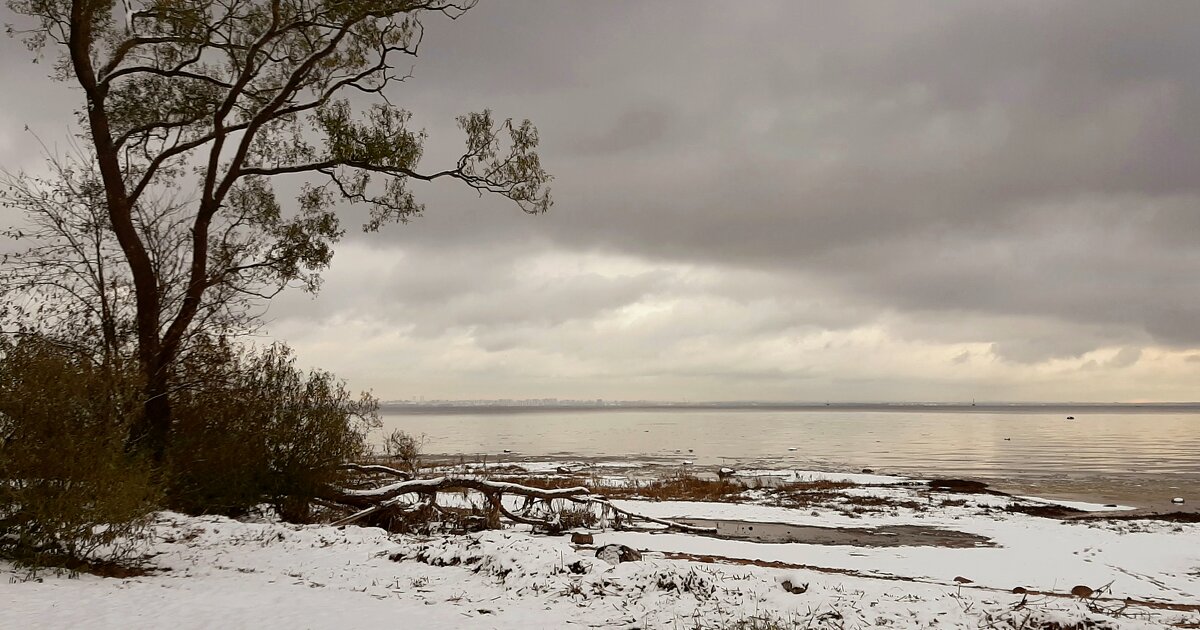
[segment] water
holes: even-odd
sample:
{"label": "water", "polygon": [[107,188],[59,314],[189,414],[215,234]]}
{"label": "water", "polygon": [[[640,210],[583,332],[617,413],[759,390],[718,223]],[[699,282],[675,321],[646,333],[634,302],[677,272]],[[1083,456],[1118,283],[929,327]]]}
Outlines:
{"label": "water", "polygon": [[397,428],[425,437],[426,453],[496,457],[505,449],[526,457],[585,457],[677,460],[692,459],[699,465],[759,466],[778,468],[870,469],[901,474],[973,477],[1009,483],[1014,489],[1056,487],[1062,496],[1096,496],[1095,486],[1112,487],[1104,496],[1130,501],[1151,493],[1158,499],[1188,490],[1193,504],[1200,504],[1200,413],[1080,412],[1073,421],[1060,413],[998,412],[751,410],[710,409],[606,410],[543,410],[535,412],[441,413],[384,412],[385,431]]}

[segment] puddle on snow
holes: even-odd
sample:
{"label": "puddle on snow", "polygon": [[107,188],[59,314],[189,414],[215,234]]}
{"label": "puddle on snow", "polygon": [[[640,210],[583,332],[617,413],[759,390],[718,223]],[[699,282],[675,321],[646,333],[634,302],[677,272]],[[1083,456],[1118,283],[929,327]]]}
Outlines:
{"label": "puddle on snow", "polygon": [[912,525],[885,526],[870,528],[842,528],[712,519],[680,518],[676,522],[699,527],[717,528],[716,537],[767,543],[799,543],[825,545],[842,545],[868,547],[894,547],[915,546],[957,548],[988,547],[996,546],[989,538],[969,533],[932,527]]}

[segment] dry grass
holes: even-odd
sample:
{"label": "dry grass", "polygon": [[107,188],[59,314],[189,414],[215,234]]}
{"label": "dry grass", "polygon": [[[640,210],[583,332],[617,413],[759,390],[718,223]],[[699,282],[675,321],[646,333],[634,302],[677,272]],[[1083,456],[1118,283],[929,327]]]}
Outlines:
{"label": "dry grass", "polygon": [[497,477],[498,480],[544,489],[555,489],[582,486],[597,494],[616,499],[685,500],[720,502],[732,502],[738,500],[738,496],[748,488],[737,481],[717,479],[704,479],[685,474],[677,474],[659,479],[643,480],[632,480],[628,485],[616,485],[605,483],[597,477],[554,475],[505,475]]}
{"label": "dry grass", "polygon": [[844,494],[840,491],[855,487],[853,483],[824,481],[789,484],[772,490],[768,501],[773,505],[796,509],[802,509],[819,507],[838,510],[851,516],[880,512],[891,512],[902,508],[917,511],[926,511],[932,506],[915,500],[876,496],[853,496]]}
{"label": "dry grass", "polygon": [[817,481],[801,481],[784,484],[775,488],[775,491],[796,493],[833,492],[856,487],[856,484],[850,482],[840,481],[819,480]]}
{"label": "dry grass", "polygon": [[811,482],[795,482],[782,485],[768,490],[768,503],[779,506],[793,508],[805,508],[813,506],[826,506],[836,499],[841,498],[841,491],[855,486],[847,482],[819,481]]}
{"label": "dry grass", "polygon": [[[545,489],[555,489],[582,485],[595,493],[616,499],[640,499],[658,501],[738,502],[745,500],[743,493],[750,489],[743,481],[735,479],[716,479],[702,478],[686,473],[678,473],[661,478],[646,480],[632,480],[626,485],[605,484],[599,478],[580,476],[502,476],[504,481]],[[771,496],[776,497],[780,505],[789,504],[800,506],[826,502],[833,497],[839,496],[838,491],[854,487],[853,483],[828,481],[806,481],[790,483],[767,489]]]}
{"label": "dry grass", "polygon": [[586,483],[586,479],[574,477],[548,476],[503,475],[495,478],[496,481],[502,481],[542,489],[556,489],[585,486],[590,490],[596,491],[592,484]]}
{"label": "dry grass", "polygon": [[736,502],[746,487],[734,481],[723,479],[701,479],[690,475],[681,474],[663,478],[644,481],[635,481],[628,486],[603,489],[607,497],[627,499],[634,498],[658,501],[679,500],[714,502]]}
{"label": "dry grass", "polygon": [[558,523],[561,530],[584,529],[596,526],[599,521],[597,514],[588,506],[568,506],[561,508],[558,512]]}

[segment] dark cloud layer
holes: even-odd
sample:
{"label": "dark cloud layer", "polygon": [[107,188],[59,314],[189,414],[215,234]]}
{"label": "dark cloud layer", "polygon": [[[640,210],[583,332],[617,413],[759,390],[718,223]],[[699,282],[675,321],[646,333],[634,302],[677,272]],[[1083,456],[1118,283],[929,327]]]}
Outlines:
{"label": "dark cloud layer", "polygon": [[[557,174],[560,204],[553,217],[500,230],[536,230],[569,247],[601,247],[652,258],[699,261],[829,276],[839,288],[885,307],[1038,315],[1069,321],[1128,326],[1171,346],[1200,343],[1200,300],[1191,271],[1200,252],[1189,238],[1200,222],[1200,39],[1194,36],[1200,8],[1188,4],[1062,3],[785,4],[748,6],[735,13],[726,4],[644,5],[612,4],[575,14],[576,5],[484,7],[431,40],[463,55],[446,55],[428,67],[433,82],[456,76],[460,60],[503,56],[508,34],[522,38],[512,64],[486,64],[505,80],[483,86],[506,93],[541,124]],[[432,237],[456,244],[478,238],[451,221],[430,217]],[[455,87],[471,94],[470,82]]]}
{"label": "dark cloud layer", "polygon": [[[539,126],[558,204],[546,217],[525,217],[506,203],[447,186],[421,188],[428,215],[378,235],[351,235],[321,298],[292,296],[271,308],[283,331],[357,318],[422,339],[461,335],[485,360],[445,371],[444,390],[460,372],[468,389],[505,392],[516,383],[578,393],[619,373],[658,374],[665,398],[694,396],[695,379],[725,383],[729,393],[789,398],[841,381],[847,398],[900,397],[907,384],[936,399],[983,388],[981,379],[961,387],[939,370],[981,369],[990,362],[1022,367],[1090,357],[1092,371],[1141,369],[1156,359],[1145,348],[1184,352],[1200,342],[1200,49],[1200,4],[1096,1],[965,3],[524,2],[485,2],[457,21],[431,19],[414,78],[393,94],[430,133],[428,168],[453,159],[459,141],[452,114],[491,106],[501,115],[529,117]],[[28,123],[51,135],[62,125],[39,108],[36,95],[62,92],[33,81],[25,55],[8,43],[4,71],[32,88],[0,99],[4,163],[17,159],[13,128]],[[1052,391],[1022,384],[1033,372],[980,373],[998,397],[1056,397]],[[524,356],[545,359],[578,376],[569,386],[512,366]],[[946,351],[863,374],[862,358],[893,352],[921,355],[912,346]],[[841,373],[796,358],[826,353],[833,364],[849,356]],[[1072,381],[1048,380],[1071,397]],[[887,339],[870,346],[873,329]]]}

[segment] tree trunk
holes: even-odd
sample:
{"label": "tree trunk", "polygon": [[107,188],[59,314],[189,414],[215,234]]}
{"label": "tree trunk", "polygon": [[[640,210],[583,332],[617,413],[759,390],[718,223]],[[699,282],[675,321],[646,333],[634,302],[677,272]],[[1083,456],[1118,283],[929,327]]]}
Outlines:
{"label": "tree trunk", "polygon": [[154,266],[133,220],[133,203],[129,196],[120,162],[119,150],[114,142],[105,105],[107,87],[99,83],[93,66],[92,51],[93,40],[92,23],[95,11],[104,9],[108,5],[82,0],[72,0],[70,12],[70,27],[68,47],[74,72],[87,97],[87,115],[98,166],[105,189],[108,216],[114,233],[128,263],[134,284],[137,326],[139,366],[146,381],[144,411],[132,427],[127,445],[130,449],[148,452],[156,463],[162,463],[170,428],[170,410],[167,369],[172,354],[163,350],[159,327],[161,295]]}
{"label": "tree trunk", "polygon": [[152,462],[157,466],[164,462],[172,422],[171,407],[169,395],[169,384],[166,367],[159,365],[148,369],[144,368],[146,381],[143,391],[145,399],[141,413],[131,428],[126,449],[131,452],[141,452],[150,456]]}

